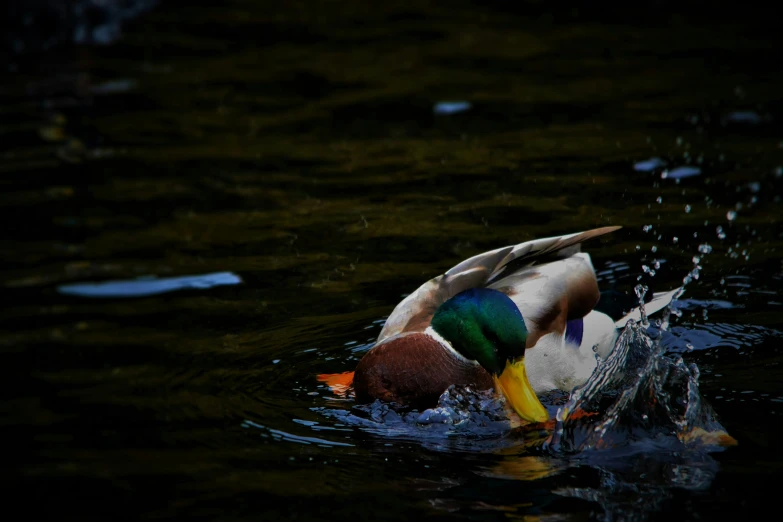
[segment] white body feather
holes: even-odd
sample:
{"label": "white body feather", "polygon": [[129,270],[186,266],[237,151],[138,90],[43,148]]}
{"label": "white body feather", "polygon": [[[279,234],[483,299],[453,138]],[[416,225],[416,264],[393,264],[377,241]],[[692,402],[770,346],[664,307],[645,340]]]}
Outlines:
{"label": "white body feather", "polygon": [[608,315],[593,310],[584,319],[584,331],[580,346],[565,340],[565,335],[554,332],[545,335],[540,338],[533,349],[526,351],[525,363],[529,380],[534,391],[539,394],[555,389],[569,390],[586,382],[597,366],[596,354],[604,358],[610,354],[618,335],[614,322]]}

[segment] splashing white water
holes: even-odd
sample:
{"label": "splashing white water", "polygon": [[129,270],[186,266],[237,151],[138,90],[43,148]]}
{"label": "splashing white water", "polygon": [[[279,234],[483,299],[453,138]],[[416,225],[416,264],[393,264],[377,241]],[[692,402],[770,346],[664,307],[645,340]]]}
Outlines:
{"label": "splashing white water", "polygon": [[[629,322],[619,337],[611,354],[599,364],[588,382],[572,391],[569,401],[557,411],[555,429],[544,446],[551,452],[557,454],[579,453],[587,450],[614,447],[642,438],[673,437],[672,443],[690,447],[695,445],[713,447],[730,445],[735,442],[717,420],[712,408],[701,396],[698,385],[699,371],[695,364],[687,365],[679,355],[667,355],[660,343],[661,335],[668,329],[669,313],[667,309],[651,328],[642,323]],[[636,292],[642,302],[646,288],[639,285]],[[649,324],[642,307],[642,319]]]}

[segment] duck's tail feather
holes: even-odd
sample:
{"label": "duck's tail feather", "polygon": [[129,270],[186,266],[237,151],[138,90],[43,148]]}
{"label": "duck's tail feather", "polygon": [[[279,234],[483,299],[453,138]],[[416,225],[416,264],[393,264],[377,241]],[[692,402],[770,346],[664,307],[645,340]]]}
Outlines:
{"label": "duck's tail feather", "polygon": [[345,397],[348,395],[350,387],[352,386],[354,378],[354,372],[352,371],[335,374],[321,374],[317,375],[317,380],[326,384],[332,392],[341,397]]}
{"label": "duck's tail feather", "polygon": [[[653,294],[653,298],[644,305],[646,315],[650,316],[670,305],[672,301],[680,296],[683,291],[683,286],[670,291],[657,293]],[[639,307],[636,307],[627,314],[615,322],[616,328],[624,328],[630,319],[637,322],[641,320],[641,311]]]}

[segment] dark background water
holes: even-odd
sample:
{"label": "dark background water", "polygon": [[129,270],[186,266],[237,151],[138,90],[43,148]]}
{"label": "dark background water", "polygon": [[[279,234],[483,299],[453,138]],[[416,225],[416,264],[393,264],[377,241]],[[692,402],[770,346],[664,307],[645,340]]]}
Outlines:
{"label": "dark background water", "polygon": [[[1,332],[5,493],[33,519],[83,520],[168,518],[261,519],[393,519],[416,516],[470,519],[635,517],[689,519],[758,513],[777,506],[776,480],[783,468],[778,443],[783,403],[780,342],[783,277],[780,219],[783,157],[781,34],[775,12],[741,4],[705,8],[670,2],[586,7],[494,2],[407,3],[234,1],[189,3],[165,2],[124,25],[122,39],[103,45],[68,44],[70,37],[47,38],[7,24],[27,44],[7,47],[0,74],[0,211],[3,223]],[[639,277],[658,291],[679,286],[699,255],[700,278],[690,282],[666,345],[700,367],[702,391],[739,445],[711,456],[705,466],[673,464],[660,455],[638,458],[624,468],[598,454],[569,464],[526,451],[513,441],[493,446],[434,444],[341,425],[312,408],[349,408],[315,380],[316,373],[351,371],[400,297],[467,256],[513,242],[618,223],[626,228],[588,247],[603,284],[630,291]],[[58,294],[58,284],[218,272],[237,272],[243,284],[130,299],[88,299]],[[650,157],[701,168],[700,175],[677,181],[632,168]],[[469,100],[471,109],[451,116],[433,113],[442,100]],[[642,271],[657,259],[661,263],[654,278]]]}

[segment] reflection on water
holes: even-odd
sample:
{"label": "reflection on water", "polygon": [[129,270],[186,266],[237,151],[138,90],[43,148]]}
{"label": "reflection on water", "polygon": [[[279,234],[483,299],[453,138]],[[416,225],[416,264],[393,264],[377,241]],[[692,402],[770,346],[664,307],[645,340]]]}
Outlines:
{"label": "reflection on water", "polygon": [[466,101],[444,101],[436,103],[433,110],[435,114],[445,115],[454,114],[468,110],[471,108],[471,103]]}
{"label": "reflection on water", "polygon": [[292,442],[302,444],[314,444],[325,447],[336,446],[354,446],[351,444],[313,437],[309,437],[296,435],[279,430],[266,427],[251,421],[245,421],[242,426],[249,428],[254,428],[263,430],[262,436],[270,436],[276,440]]}
{"label": "reflection on water", "polygon": [[153,276],[131,280],[108,281],[97,283],[77,283],[57,286],[57,291],[63,294],[82,297],[103,298],[138,297],[153,295],[185,289],[202,290],[218,286],[240,284],[242,278],[230,272],[219,272],[210,274],[187,276],[158,278]]}

